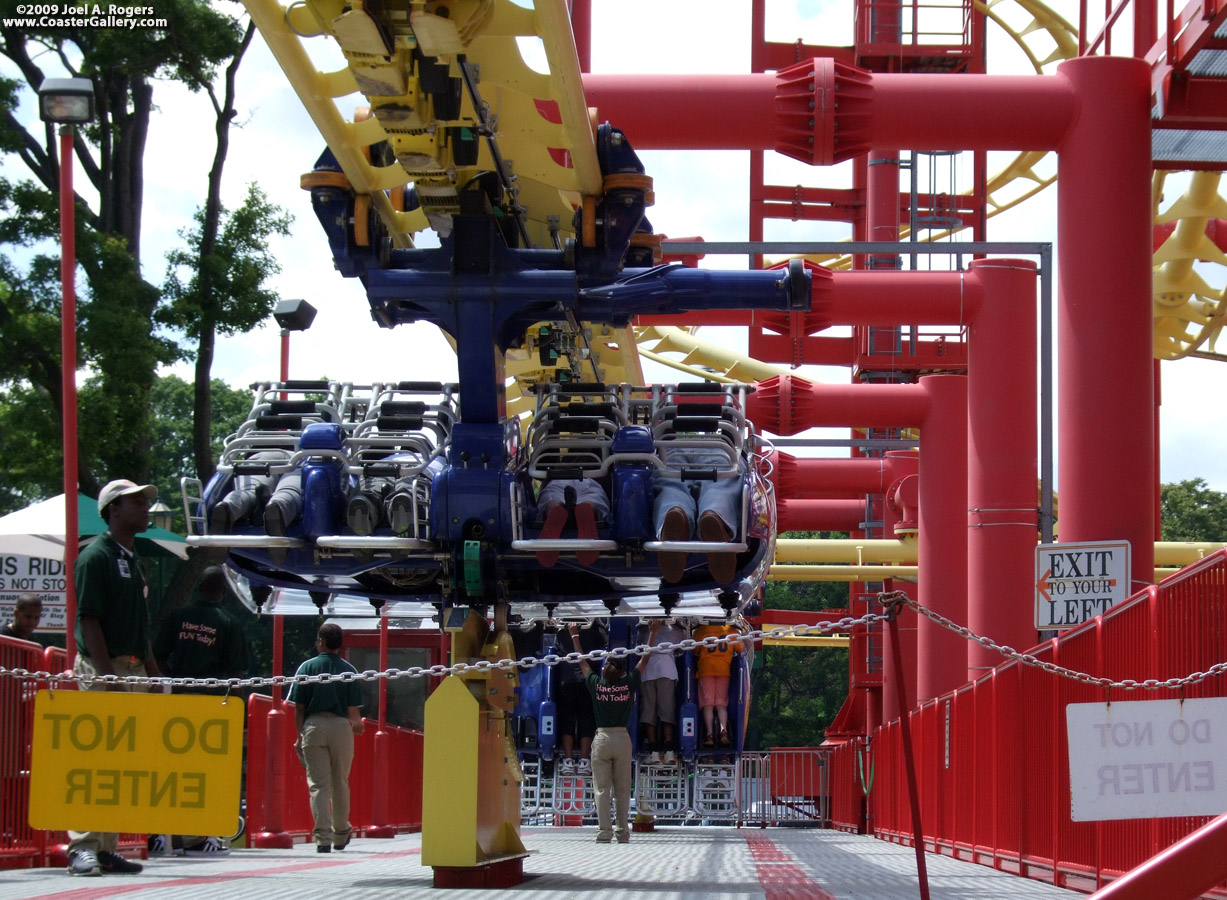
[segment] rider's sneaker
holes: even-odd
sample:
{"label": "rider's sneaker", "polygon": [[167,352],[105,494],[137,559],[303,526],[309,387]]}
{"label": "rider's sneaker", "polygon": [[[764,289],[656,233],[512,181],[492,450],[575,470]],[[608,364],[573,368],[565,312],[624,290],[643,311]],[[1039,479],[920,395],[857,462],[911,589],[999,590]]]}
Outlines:
{"label": "rider's sneaker", "polygon": [[676,754],[673,750],[669,750],[664,753],[662,760],[662,763],[667,766],[675,766],[677,762]]}
{"label": "rider's sneaker", "polygon": [[574,774],[575,770],[575,763],[573,759],[567,756],[566,758],[562,759],[559,768],[560,774]]}
{"label": "rider's sneaker", "polygon": [[582,775],[590,775],[592,771],[591,762],[588,758],[581,758],[578,763],[577,770],[577,774]]}
{"label": "rider's sneaker", "polygon": [[656,766],[661,764],[661,754],[657,751],[652,751],[648,756],[646,760],[647,765],[652,766]]}

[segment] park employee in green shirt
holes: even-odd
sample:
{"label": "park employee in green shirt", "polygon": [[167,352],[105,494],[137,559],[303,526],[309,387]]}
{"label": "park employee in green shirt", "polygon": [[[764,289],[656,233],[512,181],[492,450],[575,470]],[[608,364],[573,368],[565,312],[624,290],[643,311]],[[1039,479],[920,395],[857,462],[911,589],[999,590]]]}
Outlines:
{"label": "park employee in green shirt", "polygon": [[[157,496],[157,487],[120,479],[109,481],[99,493],[97,509],[109,528],[78,555],[74,568],[76,604],[74,675],[78,677],[104,675],[159,677],[160,673],[150,648],[147,605],[148,587],[142,566],[135,552],[135,536],[148,527],[150,505]],[[117,833],[69,831],[68,873],[75,876],[90,876],[139,873],[143,866],[119,855]],[[82,689],[144,692],[146,687],[122,682],[114,685],[82,684]]]}
{"label": "park employee in green shirt", "polygon": [[[364,727],[360,714],[362,696],[359,681],[324,683],[294,683],[287,699],[296,704],[295,715],[298,733],[295,748],[306,769],[314,827],[314,837],[317,852],[324,853],[345,848],[351,839],[349,775],[354,753],[354,736],[362,734]],[[356,673],[356,669],[337,654],[343,643],[343,633],[338,625],[326,622],[318,631],[316,645],[319,655],[303,663],[296,672],[296,677],[325,674]]]}
{"label": "park employee in green shirt", "polygon": [[[629,843],[628,813],[632,781],[633,747],[626,727],[640,682],[641,675],[649,660],[649,654],[643,654],[635,670],[625,674],[622,660],[612,657],[606,657],[600,676],[593,671],[585,659],[580,664],[593,703],[597,729],[592,745],[591,759],[598,824],[597,842],[610,843],[615,832],[619,843]],[[568,629],[574,649],[581,652],[578,624],[571,624]],[[616,801],[617,827],[611,830],[611,798]],[[654,641],[660,626],[659,620],[651,623],[649,643]]]}

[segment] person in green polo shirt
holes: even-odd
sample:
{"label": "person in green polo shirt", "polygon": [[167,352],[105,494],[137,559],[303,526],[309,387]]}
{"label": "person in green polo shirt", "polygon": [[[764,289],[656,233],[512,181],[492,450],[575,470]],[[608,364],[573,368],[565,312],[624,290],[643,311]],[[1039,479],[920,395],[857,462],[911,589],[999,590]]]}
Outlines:
{"label": "person in green polo shirt", "polygon": [[[295,715],[298,732],[295,748],[306,769],[314,826],[314,837],[317,852],[324,853],[345,848],[351,839],[349,775],[354,753],[354,737],[363,733],[364,725],[360,715],[362,696],[360,682],[294,683],[287,698],[296,704]],[[339,656],[344,634],[338,625],[325,622],[318,631],[316,645],[319,655],[303,663],[296,672],[296,678],[324,674],[356,673],[354,667]]]}
{"label": "person in green polo shirt", "polygon": [[[153,650],[160,669],[175,678],[204,678],[238,679],[244,677],[248,665],[247,644],[240,622],[222,607],[227,588],[226,574],[220,566],[210,566],[202,573],[197,594],[191,602],[168,613],[163,620],[153,644]],[[176,844],[186,856],[223,856],[230,852],[228,842],[220,836],[176,835],[159,834],[149,836],[149,857],[166,856],[178,852]],[[224,695],[228,693],[227,687],[175,686],[174,693]]]}
{"label": "person in green polo shirt", "polygon": [[[157,488],[121,479],[106,483],[99,495],[97,509],[109,528],[79,554],[74,567],[76,603],[74,675],[161,676],[150,647],[147,605],[148,587],[141,562],[135,553],[135,536],[148,527],[150,504],[157,498]],[[69,831],[68,872],[76,876],[138,873],[143,867],[117,854],[118,834]],[[144,691],[145,687],[122,684],[107,686],[95,684],[84,689]]]}
{"label": "person in green polo shirt", "polygon": [[[607,656],[599,676],[584,659],[580,663],[593,704],[597,730],[592,744],[591,759],[598,824],[597,842],[610,843],[615,833],[619,843],[628,843],[630,839],[629,819],[633,750],[627,726],[642,674],[648,663],[649,655],[644,653],[633,671],[627,674],[620,659]],[[581,652],[578,624],[571,624],[568,629],[575,650]],[[654,642],[660,626],[660,621],[652,621],[648,643]],[[611,830],[611,799],[616,807],[617,827]]]}

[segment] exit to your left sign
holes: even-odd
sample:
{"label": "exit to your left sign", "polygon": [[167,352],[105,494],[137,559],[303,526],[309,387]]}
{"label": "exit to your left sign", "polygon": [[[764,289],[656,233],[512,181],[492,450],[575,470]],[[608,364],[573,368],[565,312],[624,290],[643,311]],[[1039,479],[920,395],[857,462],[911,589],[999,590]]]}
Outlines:
{"label": "exit to your left sign", "polygon": [[1075,542],[1039,545],[1036,551],[1036,602],[1035,627],[1039,630],[1072,628],[1092,619],[1131,596],[1131,558],[1129,541],[1113,542]]}

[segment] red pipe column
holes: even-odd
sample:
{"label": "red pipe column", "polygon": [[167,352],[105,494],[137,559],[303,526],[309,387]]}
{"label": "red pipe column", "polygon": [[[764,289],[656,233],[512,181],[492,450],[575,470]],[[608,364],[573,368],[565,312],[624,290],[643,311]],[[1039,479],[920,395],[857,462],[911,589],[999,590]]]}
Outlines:
{"label": "red pipe column", "polygon": [[1078,100],[1078,114],[1059,147],[1057,352],[1058,356],[1058,484],[1060,496],[1060,541],[1128,540],[1132,548],[1133,591],[1153,581],[1155,531],[1153,521],[1154,459],[1151,276],[1151,162],[1148,67],[1143,60],[1118,57],[1089,57],[1062,62],[1057,75],[1069,82]]}
{"label": "red pipe column", "polygon": [[[1025,259],[974,260],[969,267],[968,284],[978,284],[983,299],[969,324],[968,443],[968,627],[975,632],[1021,650],[1035,645],[1033,576],[1037,533],[1037,447],[1038,437],[1035,368],[1036,350],[1036,264]],[[967,678],[972,681],[1003,661],[999,653],[969,642]]]}
{"label": "red pipe column", "polygon": [[76,654],[76,642],[74,636],[76,617],[75,567],[79,542],[78,412],[76,382],[77,358],[76,350],[75,241],[75,195],[73,185],[73,157],[74,125],[63,123],[60,127],[60,173],[59,192],[61,247],[61,378],[63,453],[63,484],[65,511],[64,563],[66,619],[66,660],[68,669],[73,670]]}
{"label": "red pipe column", "polygon": [[[921,440],[918,528],[919,604],[960,624],[967,619],[967,552],[966,535],[967,479],[967,377],[959,375],[932,375],[919,380],[929,400],[928,409],[920,424]],[[967,666],[966,642],[962,637],[922,616],[917,631],[918,654],[916,704],[923,702],[964,683]]]}
{"label": "red pipe column", "polygon": [[[386,719],[388,682],[386,678],[381,678],[378,683],[378,727],[374,737],[373,764],[376,777],[373,781],[372,810],[373,825],[365,831],[365,838],[394,838],[398,830],[389,823],[388,804],[388,786],[394,783],[395,775],[392,770],[391,734],[387,729]],[[386,605],[380,611],[379,665],[381,673],[388,670],[388,619]]]}

